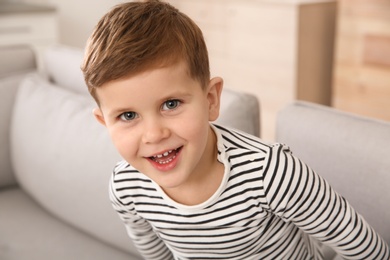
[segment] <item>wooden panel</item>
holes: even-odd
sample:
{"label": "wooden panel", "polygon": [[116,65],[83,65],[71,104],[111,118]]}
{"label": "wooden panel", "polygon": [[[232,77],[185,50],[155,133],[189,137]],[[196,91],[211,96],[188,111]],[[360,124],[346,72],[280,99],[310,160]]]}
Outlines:
{"label": "wooden panel", "polygon": [[299,35],[297,76],[297,99],[319,103],[325,105],[331,105],[331,99],[332,69],[333,62],[335,25],[336,11],[336,5],[332,5],[327,3],[321,3],[317,4],[311,4],[300,6],[299,25]]}
{"label": "wooden panel", "polygon": [[[263,139],[274,140],[276,116],[279,110],[292,101],[303,97],[314,102],[319,102],[318,96],[325,96],[317,90],[324,87],[330,89],[331,73],[331,55],[333,40],[332,27],[334,23],[335,9],[335,1],[330,0],[318,1],[320,0],[290,1],[264,0],[260,1],[246,0],[169,0],[172,4],[176,6],[194,20],[203,31],[209,51],[211,70],[211,75],[224,77],[225,87],[254,94],[259,98],[261,105],[261,130]],[[303,24],[312,29],[303,35],[303,27],[299,24]],[[305,64],[298,69],[299,60],[305,60]],[[300,84],[304,92],[297,92]],[[315,67],[316,73],[309,72]],[[309,33],[316,33],[309,38]],[[308,44],[303,46],[303,41]],[[327,32],[331,27],[331,33]]]}
{"label": "wooden panel", "polygon": [[371,65],[390,66],[390,36],[389,36],[366,35],[364,39],[364,45],[363,62],[367,65]]}
{"label": "wooden panel", "polygon": [[333,83],[333,105],[337,108],[347,111],[363,115],[390,121],[390,1],[386,0],[339,0],[339,9],[337,31],[336,52]]}

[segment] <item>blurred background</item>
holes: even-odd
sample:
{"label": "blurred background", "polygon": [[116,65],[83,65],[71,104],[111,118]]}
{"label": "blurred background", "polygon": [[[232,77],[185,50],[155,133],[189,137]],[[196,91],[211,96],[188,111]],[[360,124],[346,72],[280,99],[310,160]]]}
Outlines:
{"label": "blurred background", "polygon": [[[261,136],[265,139],[273,140],[274,134],[276,113],[288,103],[298,99],[322,104],[350,112],[384,120],[390,121],[390,0],[193,0],[170,0],[169,2],[191,17],[203,30],[209,50],[212,75],[224,77],[225,87],[254,94],[259,98],[261,105]],[[99,1],[91,0],[0,0],[0,46],[27,43],[33,45],[37,53],[43,53],[46,47],[53,44],[62,44],[82,49],[93,28],[102,15],[115,5],[126,1],[112,0]]]}

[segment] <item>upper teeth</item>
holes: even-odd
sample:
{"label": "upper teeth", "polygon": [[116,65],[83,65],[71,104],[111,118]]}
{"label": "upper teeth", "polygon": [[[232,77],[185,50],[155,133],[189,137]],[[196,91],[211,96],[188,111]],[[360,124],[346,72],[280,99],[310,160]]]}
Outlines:
{"label": "upper teeth", "polygon": [[168,156],[171,152],[172,154],[173,150],[170,150],[162,154],[159,154],[152,157],[156,158],[162,158],[164,156]]}

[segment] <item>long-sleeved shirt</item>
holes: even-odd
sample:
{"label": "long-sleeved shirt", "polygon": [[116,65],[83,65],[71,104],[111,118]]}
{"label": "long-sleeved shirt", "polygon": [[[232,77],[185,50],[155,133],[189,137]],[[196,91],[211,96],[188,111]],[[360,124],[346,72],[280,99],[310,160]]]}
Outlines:
{"label": "long-sleeved shirt", "polygon": [[299,159],[293,155],[288,147],[282,144],[267,144],[255,137],[235,130],[216,125],[211,125],[217,137],[218,159],[225,167],[224,177],[217,191],[206,201],[198,205],[190,206],[183,205],[171,200],[156,183],[124,161],[116,165],[110,184],[110,195],[113,206],[126,226],[127,232],[142,255],[147,259],[309,259],[323,259],[318,241],[325,243],[346,259],[389,259],[389,248],[383,240],[350,205],[344,198],[335,192],[325,180]]}

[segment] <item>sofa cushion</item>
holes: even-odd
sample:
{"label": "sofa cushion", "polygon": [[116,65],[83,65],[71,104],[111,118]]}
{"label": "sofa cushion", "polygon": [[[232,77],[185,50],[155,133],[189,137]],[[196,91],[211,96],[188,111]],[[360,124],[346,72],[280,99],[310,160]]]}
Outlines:
{"label": "sofa cushion", "polygon": [[130,256],[123,251],[117,250],[97,240],[83,232],[66,224],[47,212],[43,209],[19,188],[5,190],[0,192],[0,259],[5,260],[17,259],[40,260],[50,259],[61,260],[77,259],[90,260],[105,260],[109,259],[124,260],[138,259]]}
{"label": "sofa cushion", "polygon": [[114,165],[120,159],[110,141],[106,130],[94,120],[92,113],[93,105],[91,98],[52,85],[42,79],[37,74],[28,78],[20,85],[15,104],[11,130],[12,161],[14,166],[14,170],[19,183],[27,193],[45,208],[58,217],[79,228],[108,242],[131,252],[135,252],[122,224],[118,217],[111,207],[108,197],[108,181]]}

